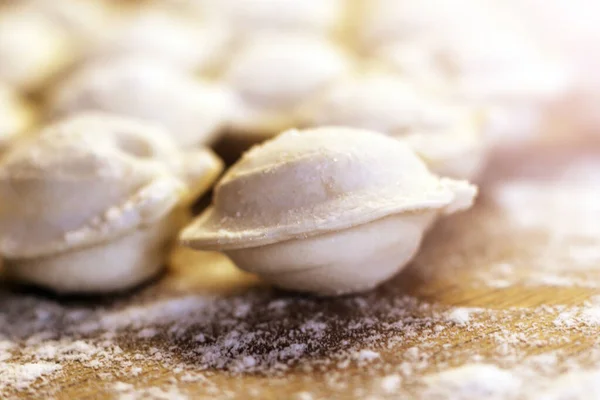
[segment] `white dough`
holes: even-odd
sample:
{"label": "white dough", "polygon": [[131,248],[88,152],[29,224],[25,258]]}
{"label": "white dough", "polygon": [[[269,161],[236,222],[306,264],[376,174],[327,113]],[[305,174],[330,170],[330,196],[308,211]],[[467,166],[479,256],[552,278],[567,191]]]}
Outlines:
{"label": "white dough", "polygon": [[0,255],[4,258],[10,276],[60,292],[104,292],[123,289],[137,284],[158,272],[163,264],[167,247],[181,223],[185,208],[191,200],[206,190],[221,170],[223,164],[207,149],[181,151],[164,131],[136,120],[96,113],[86,113],[52,124],[38,133],[15,144],[0,161]]}
{"label": "white dough", "polygon": [[159,223],[144,229],[136,230],[112,241],[45,257],[14,260],[10,260],[3,265],[6,275],[13,280],[30,283],[61,293],[97,293],[124,290],[134,287],[153,277],[164,268],[164,259],[173,238],[184,219],[177,212],[163,220]]}
{"label": "white dough", "polygon": [[240,267],[284,288],[326,295],[349,293],[369,289],[389,278],[407,264],[417,252],[423,235],[437,216],[469,208],[476,194],[476,188],[466,182],[437,177],[429,172],[424,163],[403,143],[376,132],[349,128],[325,127],[302,131],[290,130],[248,152],[228,171],[215,188],[213,205],[184,230],[180,237],[184,244],[196,249],[224,251]]}
{"label": "white dough", "polygon": [[354,74],[336,83],[313,103],[307,112],[312,126],[337,125],[368,129],[381,132],[406,142],[423,158],[430,169],[439,175],[462,179],[473,179],[482,170],[487,152],[487,145],[484,133],[484,118],[480,110],[451,105],[449,101],[437,100],[399,76],[375,70]]}
{"label": "white dough", "polygon": [[44,86],[64,68],[70,64],[73,60],[72,42],[65,31],[64,31],[48,17],[27,7],[21,7],[15,4],[10,6],[0,6],[0,80],[18,89],[28,91],[34,91]]}
{"label": "white dough", "polygon": [[122,11],[122,7],[113,7],[111,0],[62,0],[58,1],[52,0],[20,0],[18,6],[28,8],[33,12],[38,12],[43,14],[50,20],[61,28],[68,35],[70,40],[77,44],[78,50],[83,51],[98,45],[109,32],[113,32],[114,26],[115,15]]}
{"label": "white dough", "polygon": [[463,0],[365,0],[359,42],[364,54],[377,60],[412,82],[454,103],[488,108],[493,117],[489,119],[486,130],[492,138],[511,141],[517,138],[527,138],[540,133],[541,124],[550,105],[565,96],[573,84],[572,73],[566,63],[555,56],[537,40],[524,23],[493,1]]}
{"label": "white dough", "polygon": [[233,134],[256,137],[262,139],[270,138],[285,129],[305,125],[301,109],[336,80],[348,73],[352,66],[349,57],[340,47],[324,38],[297,34],[274,34],[254,37],[242,46],[240,50],[233,56],[224,75],[225,80],[235,92],[237,101],[233,109],[230,123]]}
{"label": "white dough", "polygon": [[529,136],[538,129],[546,106],[567,93],[571,82],[568,70],[535,52],[533,48],[517,46],[512,43],[492,43],[473,41],[420,40],[394,42],[379,49],[376,56],[379,61],[441,98],[463,105],[487,109],[488,119],[487,131],[493,139],[506,137],[510,139]]}
{"label": "white dough", "polygon": [[97,47],[90,52],[91,57],[109,58],[122,56],[135,57],[154,58],[174,68],[189,72],[205,72],[210,71],[221,63],[229,53],[232,39],[232,33],[230,27],[222,19],[210,14],[202,17],[169,7],[162,4],[152,4],[134,7],[128,12],[123,12]]}
{"label": "white dough", "polygon": [[52,94],[50,100],[51,113],[55,116],[64,116],[83,111],[92,110],[103,111],[146,120],[162,126],[169,131],[176,142],[184,146],[211,143],[222,131],[232,105],[232,97],[229,91],[220,85],[199,79],[182,71],[175,70],[154,58],[125,57],[92,62],[84,66],[59,84]]}

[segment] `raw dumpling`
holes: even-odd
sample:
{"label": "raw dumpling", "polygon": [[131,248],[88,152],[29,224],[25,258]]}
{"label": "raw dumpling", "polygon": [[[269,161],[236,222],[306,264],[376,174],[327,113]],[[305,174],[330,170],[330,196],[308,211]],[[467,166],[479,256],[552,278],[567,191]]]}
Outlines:
{"label": "raw dumpling", "polygon": [[50,125],[37,134],[17,143],[0,161],[0,250],[6,272],[13,279],[49,288],[57,292],[92,293],[120,290],[134,286],[150,278],[162,269],[169,245],[187,215],[187,208],[192,200],[210,187],[222,168],[220,160],[207,148],[182,152],[163,130],[134,120],[94,113],[76,116]]}
{"label": "raw dumpling", "polygon": [[195,249],[224,251],[240,268],[257,274],[267,281],[283,288],[325,295],[336,295],[367,290],[388,279],[406,265],[418,251],[423,235],[437,216],[456,212],[470,207],[476,194],[476,188],[465,181],[457,181],[433,175],[417,155],[403,143],[381,134],[364,130],[331,127],[310,129],[303,131],[291,130],[248,151],[224,176],[216,186],[212,206],[184,230],[180,237],[183,244]]}

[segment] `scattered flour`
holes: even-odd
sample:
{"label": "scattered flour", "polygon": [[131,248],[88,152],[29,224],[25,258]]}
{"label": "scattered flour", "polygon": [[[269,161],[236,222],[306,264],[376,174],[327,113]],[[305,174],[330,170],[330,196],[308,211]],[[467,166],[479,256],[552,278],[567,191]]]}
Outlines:
{"label": "scattered flour", "polygon": [[381,379],[380,385],[383,392],[386,393],[391,394],[395,393],[399,390],[401,385],[402,379],[400,375],[388,375]]}
{"label": "scattered flour", "polygon": [[[537,229],[554,233],[557,238],[568,236],[575,236],[596,238],[600,237],[600,225],[594,222],[600,217],[600,204],[596,200],[600,195],[600,186],[586,186],[569,182],[559,183],[554,182],[544,183],[537,181],[516,181],[500,185],[495,190],[494,197],[498,205],[506,211],[506,215],[516,224],[522,228]],[[535,203],[535,207],[526,206]]]}
{"label": "scattered flour", "polygon": [[368,362],[376,360],[380,358],[380,354],[377,352],[371,350],[365,349],[363,349],[356,353],[355,358],[360,362]]}
{"label": "scattered flour", "polygon": [[493,365],[483,364],[467,364],[460,367],[444,371],[439,373],[426,376],[424,380],[427,386],[425,393],[427,398],[448,398],[449,394],[454,399],[488,399],[505,398],[512,395],[513,396],[517,393],[521,385],[519,378],[515,376],[511,372],[499,368]]}
{"label": "scattered flour", "polygon": [[[0,396],[10,398],[11,394],[40,390],[49,395],[59,389],[64,375],[89,371],[99,377],[103,385],[119,399],[185,399],[188,393],[181,388],[191,384],[208,398],[228,398],[231,394],[214,383],[210,377],[216,371],[234,375],[250,373],[285,381],[286,371],[324,371],[323,384],[329,392],[354,390],[356,398],[405,394],[456,399],[484,397],[507,399],[516,387],[524,393],[540,393],[564,374],[572,374],[571,379],[589,366],[600,368],[600,343],[587,351],[567,358],[558,350],[540,354],[528,355],[540,347],[559,348],[570,343],[575,336],[596,339],[599,320],[600,297],[593,297],[580,306],[541,306],[537,308],[497,310],[436,305],[403,295],[380,298],[372,294],[328,300],[324,309],[322,299],[288,298],[275,300],[278,306],[273,306],[273,294],[265,291],[254,291],[230,297],[186,296],[162,299],[149,292],[147,296],[106,305],[64,304],[52,300],[0,291],[0,351],[1,357]],[[169,370],[172,379],[157,386],[142,384],[158,370]],[[372,371],[381,377],[367,383],[347,373],[356,368]],[[320,399],[318,393],[300,392],[295,398]],[[482,347],[490,349],[491,354],[481,355]],[[252,388],[260,398],[260,385]],[[516,377],[527,377],[522,383]]]}
{"label": "scattered flour", "polygon": [[55,363],[35,362],[37,363],[12,364],[14,363],[0,363],[0,393],[7,389],[24,390],[28,389],[30,385],[36,383],[36,381],[45,381],[52,375],[61,370],[61,366]]}
{"label": "scattered flour", "polygon": [[294,395],[294,399],[297,400],[313,400],[313,397],[311,393],[307,392],[299,392]]}
{"label": "scattered flour", "polygon": [[453,310],[448,314],[448,320],[458,325],[465,325],[469,323],[470,319],[470,314],[472,311],[466,308],[457,308]]}
{"label": "scattered flour", "polygon": [[569,373],[559,377],[556,381],[549,383],[547,387],[541,390],[537,397],[538,400],[563,400],[586,399],[596,399],[600,398],[600,370],[592,370],[590,371],[578,371]]}
{"label": "scattered flour", "polygon": [[561,312],[554,321],[554,324],[558,326],[564,326],[570,328],[580,325],[584,325],[592,327],[596,327],[600,326],[600,305],[594,304],[587,304],[582,307],[574,308]]}
{"label": "scattered flour", "polygon": [[121,382],[116,382],[113,386],[113,390],[117,395],[117,399],[122,400],[188,400],[188,396],[181,393],[177,388],[173,387],[165,389],[155,387],[136,389],[134,385]]}

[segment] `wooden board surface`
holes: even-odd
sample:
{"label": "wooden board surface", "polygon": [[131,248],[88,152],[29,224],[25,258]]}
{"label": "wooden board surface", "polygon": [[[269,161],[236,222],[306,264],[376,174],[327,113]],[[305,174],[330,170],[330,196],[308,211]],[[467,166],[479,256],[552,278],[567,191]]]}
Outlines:
{"label": "wooden board surface", "polygon": [[595,251],[600,237],[595,229],[600,213],[594,193],[600,193],[600,159],[591,145],[550,145],[496,156],[483,180],[481,197],[473,210],[441,222],[429,236],[415,262],[391,281],[371,293],[335,299],[319,299],[274,291],[252,276],[237,271],[222,255],[208,253],[200,254],[181,249],[174,251],[171,272],[140,290],[110,298],[61,298],[27,289],[5,288],[0,292],[0,386],[1,398],[101,399],[106,398],[254,398],[276,399],[359,398],[479,398],[494,395],[514,397],[497,386],[469,388],[469,379],[459,376],[446,383],[438,373],[463,365],[491,364],[511,374],[511,382],[519,381],[519,394],[529,398],[558,382],[557,375],[600,367],[594,296],[600,294],[600,255]]}

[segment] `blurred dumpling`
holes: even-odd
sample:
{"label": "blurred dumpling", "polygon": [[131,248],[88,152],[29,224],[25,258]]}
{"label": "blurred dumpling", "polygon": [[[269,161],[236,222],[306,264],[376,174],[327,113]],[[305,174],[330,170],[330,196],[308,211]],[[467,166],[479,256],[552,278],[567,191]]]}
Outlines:
{"label": "blurred dumpling", "polygon": [[477,39],[458,42],[438,39],[412,42],[395,42],[381,48],[378,54],[379,60],[398,73],[439,97],[462,103],[489,109],[490,123],[490,133],[498,137],[508,135],[513,138],[530,135],[535,132],[543,116],[544,107],[559,98],[567,92],[570,84],[570,78],[567,70],[562,65],[553,62],[522,43],[510,42],[499,38],[495,43],[491,40],[483,42]]}
{"label": "blurred dumpling", "polygon": [[291,32],[309,34],[319,34],[326,35],[336,33],[342,27],[346,14],[347,0],[342,0],[221,0],[207,6],[219,10],[234,28],[241,35],[283,32]]}
{"label": "blurred dumpling", "polygon": [[26,7],[20,7],[16,4],[0,6],[0,80],[20,90],[33,91],[41,88],[73,61],[72,43],[65,31],[42,13],[33,11]]}
{"label": "blurred dumpling", "polygon": [[338,82],[326,91],[311,106],[309,113],[311,125],[315,126],[330,125],[368,129],[384,133],[408,144],[425,162],[432,171],[439,175],[462,179],[474,179],[483,168],[487,152],[487,141],[484,134],[483,116],[478,110],[455,106],[446,101],[436,100],[416,88],[400,76],[382,72],[377,70],[370,70],[350,76]]}
{"label": "blurred dumpling", "polygon": [[353,65],[347,53],[335,43],[319,37],[303,35],[281,35],[257,36],[243,46],[232,58],[223,78],[231,87],[236,95],[236,102],[231,116],[230,125],[233,134],[254,138],[257,141],[274,136],[284,129],[305,125],[306,123],[301,112],[302,108],[324,90],[351,70]]}
{"label": "blurred dumpling", "polygon": [[515,35],[523,35],[519,31],[522,27],[517,27],[516,21],[510,20],[510,16],[487,0],[422,0],[418,1],[406,0],[358,0],[358,15],[359,21],[356,27],[357,31],[356,35],[357,45],[367,50],[376,48],[382,45],[400,40],[409,40],[427,37],[446,38],[450,41],[461,41],[476,33],[478,40],[487,40],[487,35],[497,30],[513,30]]}
{"label": "blurred dumpling", "polygon": [[600,102],[600,76],[597,72],[600,67],[600,57],[597,50],[600,46],[600,26],[598,18],[600,14],[600,2],[593,0],[572,0],[568,1],[556,0],[496,0],[496,3],[509,9],[525,21],[538,36],[543,43],[553,48],[574,71],[574,83],[572,93],[557,106],[553,108],[557,121],[569,126],[568,138],[573,131],[591,133],[596,135],[600,130],[600,114],[597,107]]}
{"label": "blurred dumpling", "polygon": [[54,117],[67,115],[87,110],[96,110],[134,117],[153,122],[166,129],[177,143],[183,146],[203,144],[213,141],[221,131],[227,119],[231,103],[231,96],[228,90],[218,84],[202,80],[184,72],[172,68],[153,58],[126,58],[101,60],[84,65],[56,86],[50,96],[49,102],[50,114]]}
{"label": "blurred dumpling", "polygon": [[538,131],[547,105],[566,93],[571,83],[568,69],[554,58],[537,42],[525,26],[504,9],[489,1],[459,0],[427,0],[416,2],[405,0],[374,0],[364,11],[363,25],[358,35],[360,48],[366,56],[373,57],[417,84],[443,98],[489,109],[489,132],[499,139],[509,138],[514,139],[530,136]]}
{"label": "blurred dumpling", "polygon": [[81,51],[86,50],[97,45],[102,39],[106,35],[113,30],[113,24],[116,18],[117,11],[121,11],[122,7],[116,9],[110,0],[20,0],[20,6],[27,7],[34,12],[38,12],[42,13],[54,23],[61,27],[69,36],[71,40],[79,45]]}
{"label": "blurred dumpling", "polygon": [[157,5],[140,5],[122,14],[110,33],[106,35],[105,40],[89,56],[94,57],[108,58],[116,56],[139,56],[147,58],[155,58],[173,67],[189,71],[209,71],[220,64],[228,54],[231,40],[231,29],[224,21],[213,14],[204,16],[197,16],[193,14],[185,13],[172,7]]}
{"label": "blurred dumpling", "polygon": [[6,85],[0,83],[0,155],[6,150],[11,141],[15,139],[18,135],[27,131],[32,127],[36,119],[35,112],[32,106],[16,92]]}

